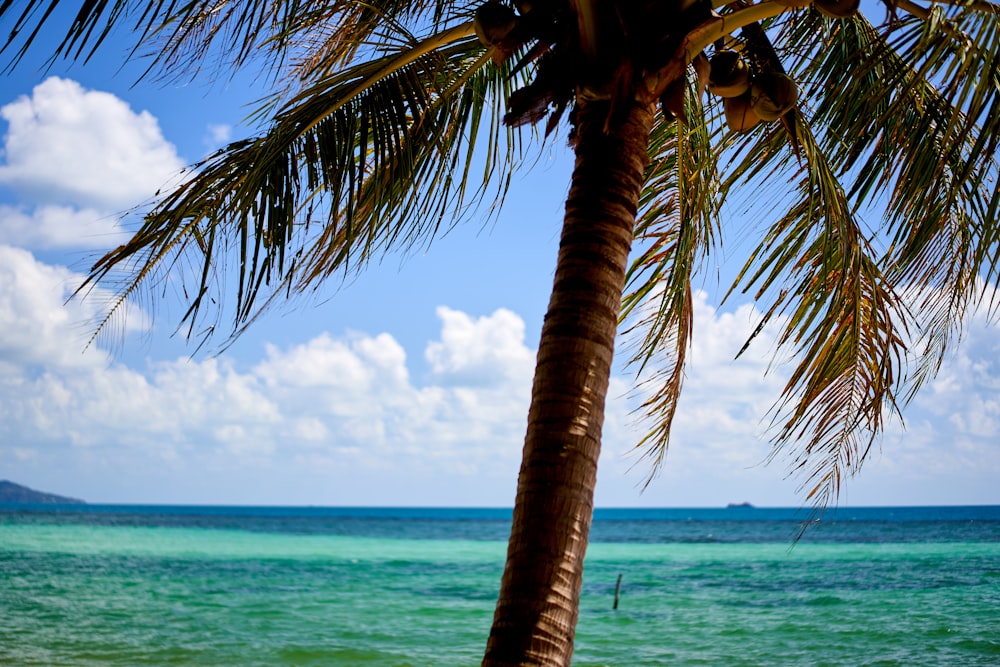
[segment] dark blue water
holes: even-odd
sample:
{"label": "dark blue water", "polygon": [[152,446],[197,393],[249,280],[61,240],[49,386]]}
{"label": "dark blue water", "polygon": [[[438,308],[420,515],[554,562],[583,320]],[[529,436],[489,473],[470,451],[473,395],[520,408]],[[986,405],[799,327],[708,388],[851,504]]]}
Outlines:
{"label": "dark blue water", "polygon": [[[711,508],[661,509],[598,508],[595,512],[590,542],[645,543],[713,543],[850,542],[861,543],[898,542],[1000,541],[1000,506],[941,506],[937,507],[880,507],[830,508],[820,514],[801,508]],[[25,522],[134,527],[174,527],[239,530],[286,534],[359,536],[410,539],[506,540],[510,529],[511,509],[499,508],[338,507],[102,505],[65,505],[19,504],[0,506],[0,522]]]}

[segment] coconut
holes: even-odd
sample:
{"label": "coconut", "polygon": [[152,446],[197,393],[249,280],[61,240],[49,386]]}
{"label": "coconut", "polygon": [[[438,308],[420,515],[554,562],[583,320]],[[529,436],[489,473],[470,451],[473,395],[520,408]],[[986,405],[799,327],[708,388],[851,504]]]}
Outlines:
{"label": "coconut", "polygon": [[474,21],[475,32],[482,43],[487,46],[495,46],[504,40],[514,28],[517,22],[517,17],[512,8],[495,0],[489,0],[476,10]]}
{"label": "coconut", "polygon": [[859,11],[860,0],[815,0],[815,8],[821,13],[829,17],[838,19],[849,18],[855,15]]}
{"label": "coconut", "polygon": [[736,97],[746,92],[750,88],[751,73],[747,63],[738,52],[731,50],[718,50],[710,60],[710,70],[708,86],[709,91],[723,98]]}
{"label": "coconut", "polygon": [[787,75],[775,72],[763,72],[754,77],[750,91],[750,102],[755,112],[762,120],[771,121],[778,119],[795,106],[798,98],[798,88],[794,81]]}
{"label": "coconut", "polygon": [[723,102],[724,111],[728,126],[732,131],[739,132],[746,132],[754,126],[759,123],[761,119],[754,110],[750,102],[749,95],[745,94],[741,96],[725,98]]}

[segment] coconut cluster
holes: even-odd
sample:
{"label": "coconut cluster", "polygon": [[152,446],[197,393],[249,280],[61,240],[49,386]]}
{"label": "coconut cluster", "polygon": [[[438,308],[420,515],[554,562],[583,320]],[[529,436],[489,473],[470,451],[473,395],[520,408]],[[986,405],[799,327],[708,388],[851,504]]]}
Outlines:
{"label": "coconut cluster", "polygon": [[474,19],[474,27],[477,35],[483,45],[492,46],[500,44],[507,38],[516,26],[518,18],[513,9],[506,5],[495,1],[488,1],[477,9]]}
{"label": "coconut cluster", "polygon": [[794,80],[782,73],[771,71],[753,72],[749,64],[737,50],[719,49],[710,60],[710,72],[707,87],[709,91],[723,99],[725,116],[730,129],[740,132],[748,130],[760,122],[776,120],[792,109],[798,101],[798,88]]}
{"label": "coconut cluster", "polygon": [[[474,27],[481,44],[499,49],[499,62],[509,56],[512,50],[525,41],[539,36],[535,34],[540,24],[551,17],[554,8],[551,0],[514,0],[513,7],[500,0],[487,0],[475,10]],[[536,20],[525,22],[529,14]]]}
{"label": "coconut cluster", "polygon": [[[757,67],[755,71],[739,51],[726,48],[718,48],[710,60],[708,90],[723,99],[724,111],[728,126],[734,131],[741,132],[748,130],[760,122],[777,120],[794,108],[798,100],[799,92],[795,81],[785,74],[767,67]],[[820,13],[830,18],[845,19],[852,17],[859,11],[860,0],[776,0],[779,4],[793,8],[803,8],[811,5]]]}
{"label": "coconut cluster", "polygon": [[[552,111],[548,132],[579,91],[601,90],[607,98],[609,90],[623,98],[634,92],[635,80],[626,74],[628,68],[620,66],[614,71],[608,71],[622,56],[613,49],[629,36],[656,44],[656,53],[674,53],[680,37],[712,16],[710,3],[693,0],[681,0],[679,15],[671,3],[671,16],[683,24],[666,33],[643,31],[648,23],[645,10],[659,5],[661,0],[634,0],[637,10],[627,15],[616,15],[621,29],[616,31],[610,16],[596,17],[589,23],[604,21],[613,27],[607,30],[591,29],[579,35],[580,46],[593,50],[599,45],[610,43],[610,59],[599,73],[611,82],[598,78],[598,86],[582,86],[578,52],[561,47],[574,42],[578,28],[573,4],[558,0],[484,0],[474,13],[474,29],[482,44],[491,48],[491,58],[499,65],[520,52],[514,72],[535,61],[538,69],[532,82],[512,93],[504,120],[509,126],[536,122]],[[783,72],[778,57],[759,25],[754,37],[744,36],[741,47],[724,48],[720,43],[710,60],[701,53],[695,63],[700,84],[722,99],[727,123],[733,131],[745,132],[762,121],[778,120],[795,107],[800,93],[795,82]],[[839,19],[849,18],[858,12],[860,0],[774,0],[790,9],[812,6],[823,15]],[[660,99],[666,118],[684,118],[684,80],[679,85],[667,86]],[[656,71],[664,65],[649,49],[630,52],[634,66],[645,71]],[[705,69],[711,72],[705,83]]]}

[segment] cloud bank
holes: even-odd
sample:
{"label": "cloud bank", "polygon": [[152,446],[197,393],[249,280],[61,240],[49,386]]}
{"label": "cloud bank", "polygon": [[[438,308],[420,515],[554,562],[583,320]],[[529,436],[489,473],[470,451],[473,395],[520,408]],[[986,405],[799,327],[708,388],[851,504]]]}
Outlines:
{"label": "cloud bank", "polygon": [[[96,348],[82,355],[81,315],[63,307],[58,288],[80,277],[33,260],[24,250],[0,249],[0,261],[38,289],[29,293],[15,279],[0,282],[0,364],[4,370],[0,393],[0,468],[88,475],[106,485],[103,489],[86,488],[88,498],[124,501],[140,486],[157,501],[180,502],[187,494],[206,502],[301,502],[352,504],[442,503],[447,504],[510,504],[518,465],[528,404],[534,351],[525,344],[523,320],[507,309],[479,316],[439,307],[440,334],[423,347],[431,370],[416,381],[411,356],[391,333],[321,332],[297,343],[267,345],[258,360],[246,363],[226,355],[204,359],[150,360],[144,368],[128,367]],[[768,451],[762,419],[783,378],[761,374],[771,355],[766,349],[732,361],[756,317],[750,305],[728,313],[712,308],[703,294],[698,297],[696,345],[665,468],[644,495],[638,493],[648,469],[631,450],[639,435],[629,401],[630,379],[614,378],[607,413],[599,497],[604,504],[703,505],[747,498],[767,504],[795,502],[780,466],[760,466]],[[995,328],[978,328],[973,342],[951,361],[923,401],[908,433],[889,436],[884,455],[875,459],[873,481],[890,473],[899,487],[967,475],[970,467],[992,478],[1000,469],[994,442],[1000,409],[984,390],[997,388]],[[863,499],[867,469],[857,483]]]}

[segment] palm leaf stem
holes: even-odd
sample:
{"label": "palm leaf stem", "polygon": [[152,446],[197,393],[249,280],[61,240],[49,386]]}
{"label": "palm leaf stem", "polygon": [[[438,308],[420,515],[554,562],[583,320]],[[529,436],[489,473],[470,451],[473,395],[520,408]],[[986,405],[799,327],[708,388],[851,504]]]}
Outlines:
{"label": "palm leaf stem", "polygon": [[[312,130],[321,119],[329,116],[379,81],[403,68],[423,56],[429,53],[474,34],[474,24],[470,21],[423,39],[411,48],[396,55],[381,59],[374,71],[360,79],[354,88],[345,92],[343,98],[319,115],[313,123],[302,128],[302,133]],[[312,88],[301,93],[296,97],[301,98],[316,93]]]}
{"label": "palm leaf stem", "polygon": [[665,65],[654,72],[649,72],[645,78],[645,89],[639,90],[643,102],[652,103],[658,100],[671,83],[681,77],[693,59],[711,44],[747,25],[775,17],[792,9],[774,0],[769,0],[757,4],[737,9],[720,17],[716,16],[703,22],[686,35],[674,55]]}

